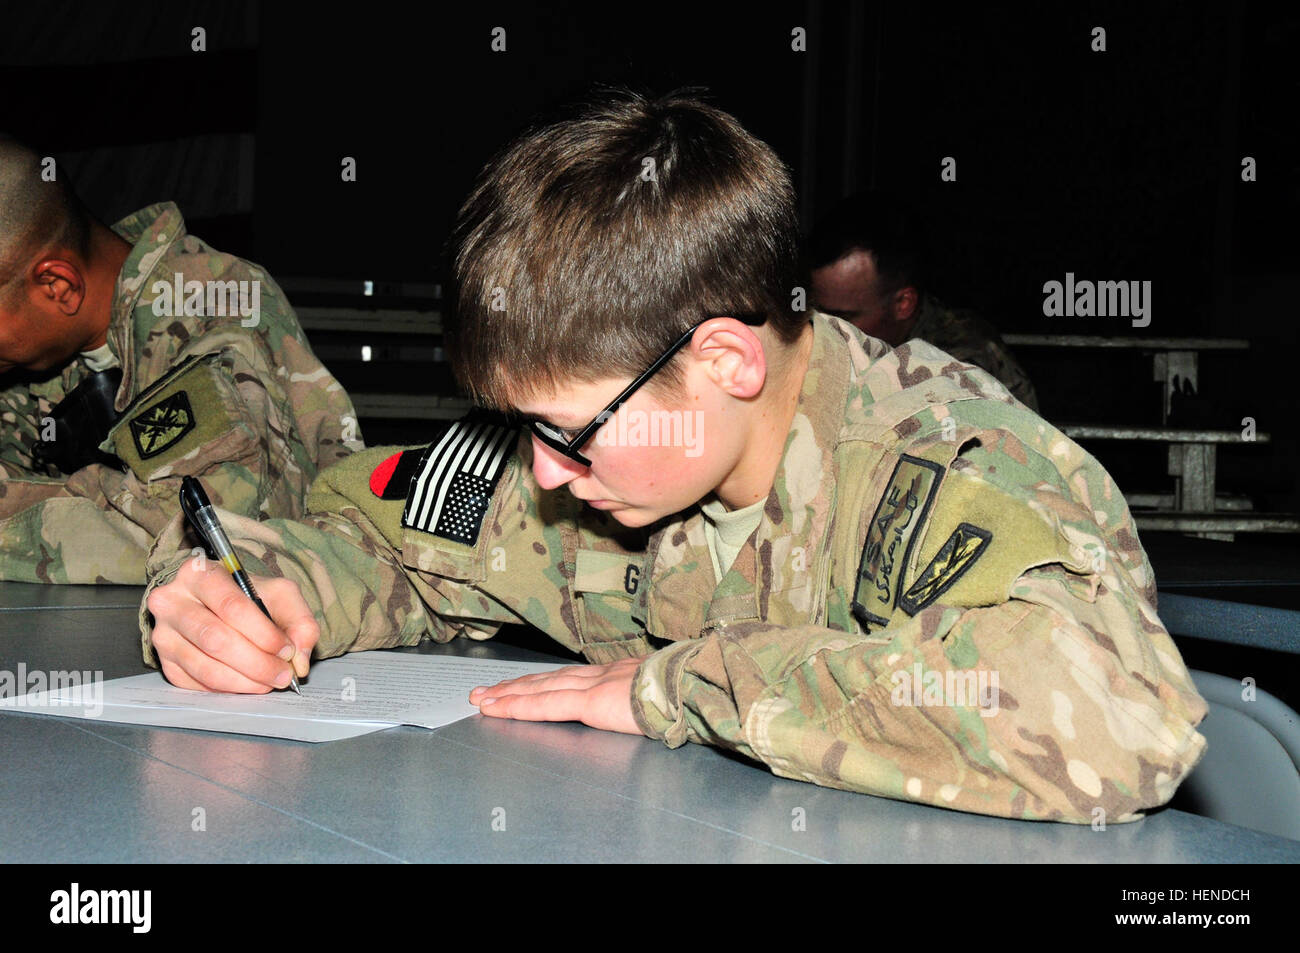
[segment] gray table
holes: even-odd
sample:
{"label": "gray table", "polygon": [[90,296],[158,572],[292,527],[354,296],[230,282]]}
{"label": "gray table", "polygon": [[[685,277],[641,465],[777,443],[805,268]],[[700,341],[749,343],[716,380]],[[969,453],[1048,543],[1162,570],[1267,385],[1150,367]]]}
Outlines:
{"label": "gray table", "polygon": [[[670,751],[657,741],[574,726],[504,722],[474,717],[435,731],[401,727],[353,739],[316,745],[225,734],[143,727],[15,712],[0,715],[0,861],[121,862],[374,861],[602,861],[1187,862],[1300,861],[1300,844],[1173,810],[1105,829],[994,819],[817,787],[776,777],[764,768],[698,745]],[[0,582],[0,670],[94,670],[109,678],[141,673],[135,617],[141,590],[129,587],[43,587]],[[415,651],[471,653],[500,658],[545,659],[518,646],[462,642]]]}

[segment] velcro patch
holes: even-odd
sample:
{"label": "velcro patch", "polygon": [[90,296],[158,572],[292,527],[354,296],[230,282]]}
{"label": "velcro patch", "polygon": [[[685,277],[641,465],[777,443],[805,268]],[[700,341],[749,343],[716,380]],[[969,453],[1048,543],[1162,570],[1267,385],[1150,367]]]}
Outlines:
{"label": "velcro patch", "polygon": [[579,549],[576,553],[576,565],[574,588],[576,592],[636,595],[641,577],[641,564],[638,556],[635,560],[625,554]]}
{"label": "velcro patch", "polygon": [[443,435],[426,449],[419,460],[418,469],[410,483],[401,525],[471,546],[476,542],[493,493],[518,438],[518,432],[484,415],[471,415],[451,425]]}
{"label": "velcro patch", "polygon": [[912,547],[926,519],[934,496],[942,480],[944,469],[940,464],[903,454],[896,466],[870,522],[859,568],[852,609],[854,615],[864,628],[887,625],[895,607]]}
{"label": "velcro patch", "polygon": [[[250,451],[257,440],[246,422],[248,410],[230,376],[222,367],[220,352],[188,358],[138,395],[122,413],[102,447],[111,444],[117,456],[145,483],[160,473],[174,474],[202,468],[216,461],[235,459]],[[190,463],[179,463],[188,456]]]}
{"label": "velcro patch", "polygon": [[994,534],[987,530],[963,521],[949,537],[936,555],[918,576],[913,584],[899,600],[898,606],[910,616],[925,608],[957,582],[965,572],[971,568],[988,547]]}
{"label": "velcro patch", "polygon": [[387,500],[405,499],[409,493],[411,482],[419,470],[424,450],[407,450],[394,454],[387,458],[372,471],[369,481],[370,489],[375,496]]}

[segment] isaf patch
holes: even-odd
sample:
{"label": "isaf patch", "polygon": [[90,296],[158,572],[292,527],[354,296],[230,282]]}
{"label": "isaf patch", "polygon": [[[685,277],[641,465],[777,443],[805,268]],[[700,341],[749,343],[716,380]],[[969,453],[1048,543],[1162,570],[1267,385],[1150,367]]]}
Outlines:
{"label": "isaf patch", "polygon": [[896,466],[870,522],[859,568],[852,607],[853,614],[864,628],[887,625],[898,599],[906,566],[919,529],[923,526],[945,469],[937,463],[903,454]]}
{"label": "isaf patch", "polygon": [[174,393],[136,415],[129,422],[130,431],[140,460],[146,460],[161,454],[174,445],[195,428],[197,422],[186,392],[182,390]]}
{"label": "isaf patch", "polygon": [[452,424],[442,436],[428,447],[420,459],[418,469],[410,483],[402,525],[459,543],[475,545],[493,493],[518,438],[517,431],[486,415],[472,415]]}
{"label": "isaf patch", "polygon": [[956,583],[975,563],[987,549],[992,540],[992,533],[988,530],[963,522],[954,531],[935,556],[899,600],[899,607],[910,616],[925,608]]}

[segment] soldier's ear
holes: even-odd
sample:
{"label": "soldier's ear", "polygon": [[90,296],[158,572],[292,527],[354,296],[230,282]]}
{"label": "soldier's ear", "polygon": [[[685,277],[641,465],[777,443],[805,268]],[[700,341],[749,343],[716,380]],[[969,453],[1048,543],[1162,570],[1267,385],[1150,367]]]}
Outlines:
{"label": "soldier's ear", "polygon": [[902,322],[908,321],[915,315],[919,302],[919,296],[916,288],[909,286],[898,290],[892,295],[891,306],[892,315],[895,321]]}
{"label": "soldier's ear", "polygon": [[62,258],[42,258],[32,269],[32,277],[38,301],[67,315],[76,314],[80,309],[86,293],[86,282],[81,270],[74,264]]}
{"label": "soldier's ear", "polygon": [[719,317],[703,322],[695,333],[688,351],[714,383],[733,396],[743,398],[753,397],[761,391],[766,375],[766,358],[762,341],[750,326],[731,317]]}

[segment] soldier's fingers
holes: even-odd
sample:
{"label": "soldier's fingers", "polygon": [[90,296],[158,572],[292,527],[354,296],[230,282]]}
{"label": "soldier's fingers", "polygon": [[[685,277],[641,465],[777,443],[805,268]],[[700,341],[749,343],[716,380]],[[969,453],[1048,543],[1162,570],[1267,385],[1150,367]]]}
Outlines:
{"label": "soldier's fingers", "polygon": [[576,675],[582,677],[593,677],[599,674],[599,670],[603,666],[583,665],[573,665],[543,672],[533,673],[502,681],[492,686],[479,686],[472,690],[471,694],[487,691],[492,691],[514,686],[526,686],[558,677],[569,675]]}
{"label": "soldier's fingers", "polygon": [[295,646],[296,653],[291,661],[298,677],[306,677],[312,651],[319,641],[320,633],[319,625],[296,583],[290,579],[257,577],[255,585],[274,620]]}
{"label": "soldier's fingers", "polygon": [[587,688],[594,674],[600,673],[591,671],[602,666],[572,666],[547,672],[535,673],[504,681],[492,686],[480,686],[473,689],[469,695],[471,703],[477,704],[482,697],[491,697],[495,698],[510,694],[528,694],[564,688]]}
{"label": "soldier's fingers", "polygon": [[[571,687],[590,688],[593,681],[619,675],[628,670],[637,668],[644,659],[632,657],[610,663],[567,666],[554,670],[526,675],[501,682],[494,686],[478,686],[470,692],[470,702],[478,705],[478,699],[486,694],[493,697],[510,692],[532,692]],[[583,680],[586,684],[575,684],[573,679]],[[562,683],[556,683],[554,679],[568,679]]]}
{"label": "soldier's fingers", "polygon": [[[162,631],[164,648],[167,653],[166,658],[159,650],[164,674],[173,685],[193,690],[238,693],[267,693],[272,686],[255,682],[219,660],[209,656],[188,640],[178,634]],[[159,632],[155,631],[155,641],[157,645]],[[288,684],[287,676],[284,681]]]}
{"label": "soldier's fingers", "polygon": [[581,721],[588,692],[581,689],[544,691],[536,694],[517,694],[485,699],[480,708],[481,714],[492,717],[536,721]]}
{"label": "soldier's fingers", "polygon": [[[195,664],[209,668],[204,660],[187,649],[186,642],[204,656],[236,671],[244,678],[260,684],[265,689],[287,683],[290,673],[286,660],[264,651],[237,629],[227,624],[202,601],[183,587],[156,588],[150,595],[148,605],[155,616],[154,645],[160,656],[180,665],[189,675],[210,688],[225,691],[252,691],[240,680],[225,679],[220,685],[212,682],[194,668]],[[250,601],[235,586],[233,594],[227,590],[224,597],[207,590],[223,591],[224,587],[211,585],[211,581],[194,576],[189,582],[204,597],[220,604],[223,599]],[[292,644],[249,603],[262,622],[276,633],[276,645],[285,652],[286,657],[292,657]]]}
{"label": "soldier's fingers", "polygon": [[160,662],[163,675],[169,683],[176,687],[193,691],[212,691],[209,687],[198,682],[190,676],[178,665],[169,659],[160,657]]}
{"label": "soldier's fingers", "polygon": [[[217,566],[202,572],[196,571],[192,589],[199,601],[229,629],[241,634],[246,641],[270,656],[282,656],[286,662],[297,649],[283,631],[257,607],[255,603],[239,588],[227,571]],[[192,631],[181,627],[180,632],[188,638]],[[190,619],[192,626],[199,617]],[[202,621],[205,625],[210,621],[203,617]]]}
{"label": "soldier's fingers", "polygon": [[546,671],[527,674],[503,681],[498,685],[512,685],[525,684],[548,680],[557,677],[573,676],[586,677],[599,673],[602,666],[584,664],[580,665],[572,665]]}
{"label": "soldier's fingers", "polygon": [[[203,611],[195,613],[190,619],[187,628],[180,633],[194,648],[213,661],[264,687],[283,687],[289,683],[292,671],[286,660],[264,651],[238,630],[227,624],[215,614]],[[199,671],[185,666],[198,680],[224,691],[247,691],[247,688],[235,689],[216,685]],[[207,665],[198,658],[199,663],[206,669]]]}

